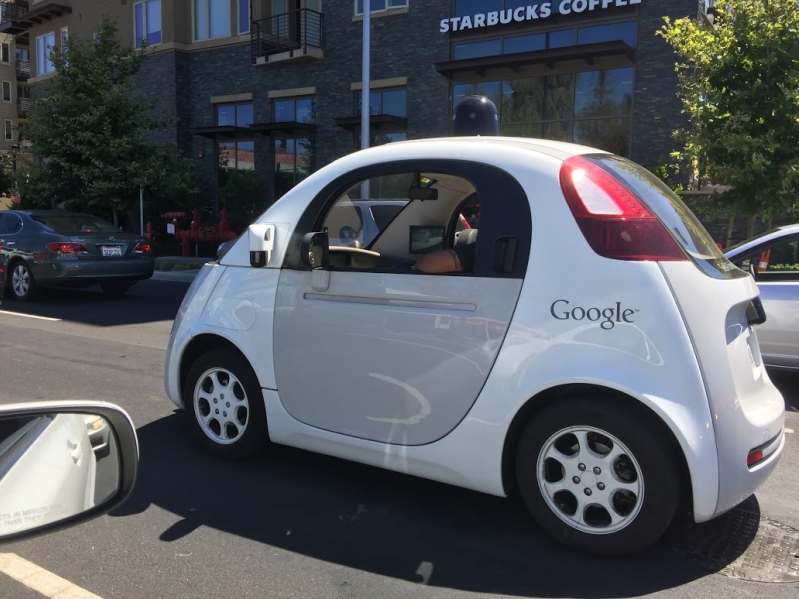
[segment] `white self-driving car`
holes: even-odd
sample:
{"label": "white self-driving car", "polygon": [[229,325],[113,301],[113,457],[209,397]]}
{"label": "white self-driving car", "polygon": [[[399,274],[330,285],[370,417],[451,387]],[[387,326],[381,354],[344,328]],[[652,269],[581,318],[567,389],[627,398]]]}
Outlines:
{"label": "white self-driving car", "polygon": [[[517,489],[538,524],[553,537],[580,550],[601,553],[633,552],[655,542],[682,510],[701,523],[724,513],[752,494],[774,469],[784,446],[784,401],[764,370],[755,329],[765,318],[753,278],[729,262],[685,205],[649,172],[628,160],[590,148],[542,140],[478,137],[401,142],[351,154],[316,172],[268,209],[217,262],[206,264],[190,287],[173,326],[165,366],[165,384],[170,399],[184,410],[199,442],[213,454],[236,459],[254,454],[272,441],[501,496]],[[406,202],[366,247],[355,247],[333,225],[338,208],[365,200]],[[472,215],[471,228],[462,230],[462,214]]]}

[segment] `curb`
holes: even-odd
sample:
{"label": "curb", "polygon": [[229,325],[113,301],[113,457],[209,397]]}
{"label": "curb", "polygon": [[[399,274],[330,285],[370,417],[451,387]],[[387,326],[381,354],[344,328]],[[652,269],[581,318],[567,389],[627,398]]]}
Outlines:
{"label": "curb", "polygon": [[153,275],[150,280],[172,282],[180,282],[191,283],[200,271],[199,270],[168,271],[154,271]]}

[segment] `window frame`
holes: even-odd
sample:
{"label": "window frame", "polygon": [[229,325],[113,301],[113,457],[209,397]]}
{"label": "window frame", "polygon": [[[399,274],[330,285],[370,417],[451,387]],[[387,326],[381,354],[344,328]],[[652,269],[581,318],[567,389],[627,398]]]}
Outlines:
{"label": "window frame", "polygon": [[[13,92],[11,82],[3,79],[2,84],[2,99],[3,103],[9,104],[13,103]],[[5,95],[6,85],[8,89],[8,100],[6,100]]]}
{"label": "window frame", "polygon": [[[251,31],[252,18],[251,9],[251,5],[250,0],[237,0],[237,16],[238,18],[237,31],[239,35],[249,34]],[[247,30],[241,30],[242,21],[242,3],[247,7],[247,20],[246,18]]]}
{"label": "window frame", "polygon": [[[146,40],[150,34],[147,25],[148,5],[156,0],[141,0],[133,4],[133,31],[134,45],[136,49],[141,49],[143,45],[142,41]],[[153,46],[157,46],[163,43],[163,2],[158,0],[159,8],[159,19],[160,27],[159,32],[160,38],[160,42],[151,43],[147,42],[148,47]],[[138,5],[142,5],[142,37],[139,37],[139,32],[136,31],[137,26],[136,17],[136,10]]]}
{"label": "window frame", "polygon": [[[300,96],[285,98],[273,98],[271,105],[272,122],[301,122],[305,123],[305,121],[297,121],[297,102],[309,100],[313,103],[313,119],[306,124],[316,124],[317,120],[316,115],[316,107],[317,95],[309,95],[307,96]],[[277,105],[283,103],[289,103],[289,102],[293,103],[293,110],[294,118],[288,121],[277,121]]]}
{"label": "window frame", "polygon": [[[390,115],[400,118],[407,118],[408,112],[408,86],[397,86],[399,87],[373,88],[369,90],[370,95],[369,104],[371,107],[371,94],[380,94],[380,109],[376,115],[388,114],[383,110],[384,102],[383,96],[386,93],[401,91],[405,91],[405,115]],[[363,90],[357,90],[354,94],[354,116],[361,116],[358,105],[358,98],[363,96]],[[361,102],[361,111],[363,107],[363,102]]]}
{"label": "window frame", "polygon": [[[776,246],[785,245],[799,242],[799,233],[786,235],[769,241],[762,242],[747,251],[729,259],[735,266],[749,273],[743,262],[749,261],[757,263],[759,257],[764,251],[773,249]],[[799,271],[771,271],[759,272],[756,267],[754,277],[757,284],[773,282],[799,282]]]}
{"label": "window frame", "polygon": [[[380,13],[384,13],[396,10],[408,9],[410,0],[404,0],[404,5],[394,6],[389,6],[389,3],[396,0],[381,0],[384,2],[385,8],[377,9],[371,9],[370,12],[371,14]],[[354,15],[357,17],[363,17],[363,10],[359,11],[358,8],[358,4],[359,0],[353,0],[354,8]]]}
{"label": "window frame", "polygon": [[[3,64],[11,64],[11,42],[2,42],[2,46],[0,50],[0,61]],[[6,55],[8,58],[8,60],[3,60],[1,56]]]}
{"label": "window frame", "polygon": [[[56,72],[55,66],[50,57],[50,49],[55,49],[55,31],[52,31],[36,37],[36,55],[37,59],[36,64],[36,70],[37,76],[41,76]],[[47,38],[52,36],[52,45],[48,46],[47,43]],[[42,40],[43,51],[40,51],[39,44],[39,40]],[[44,71],[39,70],[42,63],[44,66]]]}
{"label": "window frame", "polygon": [[13,119],[4,119],[4,141],[14,141],[13,130]]}
{"label": "window frame", "polygon": [[[233,12],[231,9],[231,3],[227,0],[227,15],[228,19],[227,30],[228,34],[214,37],[211,36],[211,2],[216,0],[191,0],[192,34],[192,39],[193,43],[204,42],[232,37],[233,35]],[[206,16],[206,37],[198,38],[197,25],[197,20],[198,2],[206,2],[207,11]]]}

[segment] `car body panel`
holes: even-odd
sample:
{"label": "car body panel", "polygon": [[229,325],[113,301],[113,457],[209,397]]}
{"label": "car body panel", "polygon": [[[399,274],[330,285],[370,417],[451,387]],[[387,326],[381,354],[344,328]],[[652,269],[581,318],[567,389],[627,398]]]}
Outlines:
{"label": "car body panel", "polygon": [[[760,272],[756,271],[756,280],[764,310],[767,316],[766,322],[757,326],[757,333],[765,365],[775,371],[799,372],[799,272]],[[732,262],[740,266],[747,260],[752,260],[756,268],[761,253],[773,245],[799,241],[799,224],[778,228],[748,240],[729,249],[725,253]]]}
{"label": "car body panel", "polygon": [[[555,388],[586,389],[600,401],[603,389],[642,404],[663,422],[683,451],[692,485],[694,519],[705,521],[755,490],[777,463],[779,452],[751,470],[745,467],[750,440],[768,430],[781,435],[780,396],[762,370],[750,363],[750,354],[760,359],[756,339],[745,320],[746,308],[758,291],[748,278],[713,278],[689,261],[666,264],[610,260],[593,253],[564,199],[558,176],[564,159],[598,150],[553,142],[500,138],[407,141],[352,154],[327,166],[292,189],[255,222],[275,226],[274,246],[264,269],[251,268],[247,235],[229,247],[216,268],[227,267],[224,280],[207,278],[185,300],[194,317],[182,317],[170,341],[165,375],[171,400],[180,406],[180,358],[192,337],[215,330],[239,348],[255,368],[264,391],[270,438],[278,442],[499,495],[506,494],[508,482],[502,476],[507,437],[517,413]],[[370,312],[376,301],[383,307],[415,288],[417,274],[360,273],[362,281],[338,289],[337,271],[302,272],[286,266],[308,226],[307,207],[328,185],[353,171],[382,163],[440,158],[488,164],[512,175],[527,195],[533,225],[527,262],[515,311],[487,378],[475,401],[465,401],[418,437],[363,421],[387,415],[372,411],[380,391],[357,380],[353,386],[354,400],[343,393],[353,373],[324,371],[325,358],[340,366],[357,362],[345,354],[355,339],[357,317],[364,316],[367,339],[355,354],[396,357],[377,336],[379,318]],[[277,284],[273,332],[268,328],[269,308],[256,309],[255,322],[232,316],[236,301],[221,311],[208,297],[241,298],[257,275]],[[291,389],[282,397],[284,375],[292,386],[303,374],[312,379],[320,370],[338,386],[334,405],[321,405],[324,383],[310,390],[317,395],[305,398]],[[322,332],[309,313],[291,314],[309,293],[324,294],[330,289],[347,301],[318,302],[321,312],[338,320]],[[403,375],[393,362],[384,374],[369,360],[365,375],[376,374],[409,386],[428,372],[418,364]],[[394,422],[419,416],[419,401],[395,409]],[[438,294],[447,302],[473,298],[464,290],[450,289]],[[467,406],[471,405],[455,427],[441,438],[434,437]],[[497,316],[499,328],[508,326],[506,305],[486,316]],[[289,341],[288,319],[298,316],[297,338]],[[305,361],[301,343],[320,344]],[[719,357],[699,360],[696,352],[720,352]],[[367,306],[349,300],[358,295],[368,296]],[[513,281],[508,277],[491,280],[486,286]],[[707,323],[700,322],[703,311],[714,313]],[[422,287],[422,302],[434,295]],[[703,333],[712,337],[707,343],[696,342]],[[342,422],[360,411],[357,422]],[[350,306],[343,325],[342,306]],[[389,327],[390,334],[401,334],[399,327]],[[271,373],[266,361],[274,361],[276,370]],[[258,302],[267,307],[269,292]],[[449,377],[441,376],[441,385],[450,384]],[[400,430],[418,426],[399,423]],[[443,329],[445,339],[454,330]],[[453,360],[464,359],[456,350]]]}

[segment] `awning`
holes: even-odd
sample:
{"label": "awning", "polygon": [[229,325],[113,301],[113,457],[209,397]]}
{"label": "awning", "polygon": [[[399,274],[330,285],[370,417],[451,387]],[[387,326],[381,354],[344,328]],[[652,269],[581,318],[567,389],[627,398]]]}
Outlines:
{"label": "awning", "polygon": [[450,61],[436,63],[434,66],[438,72],[453,81],[473,80],[474,76],[490,78],[517,77],[521,74],[538,75],[556,70],[567,70],[576,67],[583,69],[586,65],[604,69],[631,65],[635,63],[636,50],[624,41],[606,42],[561,48]]}
{"label": "awning", "polygon": [[249,129],[262,135],[278,139],[289,139],[296,138],[315,137],[317,132],[317,128],[316,124],[294,121],[259,123],[250,125]]}
{"label": "awning", "polygon": [[193,131],[194,134],[218,141],[228,141],[251,140],[253,137],[253,131],[248,127],[226,126],[215,126],[213,127],[195,128]]}
{"label": "awning", "polygon": [[[370,115],[370,131],[385,133],[400,132],[407,130],[407,118],[393,115],[382,114],[380,115]],[[356,116],[352,117],[341,117],[334,119],[337,125],[349,131],[359,131],[361,126],[361,116]]]}
{"label": "awning", "polygon": [[71,7],[55,3],[47,3],[36,7],[26,12],[19,11],[18,14],[13,14],[18,7],[15,3],[9,3],[3,16],[3,20],[0,24],[0,33],[11,35],[19,35],[25,33],[32,27],[72,13]]}

